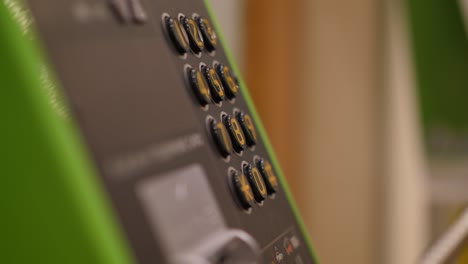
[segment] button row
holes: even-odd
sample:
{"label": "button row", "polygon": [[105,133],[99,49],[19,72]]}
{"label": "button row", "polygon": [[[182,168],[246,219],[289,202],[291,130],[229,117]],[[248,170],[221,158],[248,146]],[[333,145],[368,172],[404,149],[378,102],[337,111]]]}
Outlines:
{"label": "button row", "polygon": [[201,67],[201,71],[193,68],[189,66],[186,74],[191,87],[201,106],[205,106],[212,102],[218,104],[225,100],[226,98],[232,100],[237,95],[238,87],[234,77],[229,68],[230,67],[220,64],[215,66],[216,70],[215,69],[205,65]]}
{"label": "button row", "polygon": [[209,20],[202,17],[196,17],[193,19],[183,15],[179,15],[179,19],[175,19],[167,15],[164,19],[165,26],[170,38],[179,54],[183,55],[188,52],[189,48],[196,54],[200,54],[204,48],[209,52],[216,50],[217,40],[217,36]]}
{"label": "button row", "polygon": [[268,195],[272,195],[276,193],[278,189],[278,182],[276,177],[274,174],[270,163],[263,159],[258,159],[253,166],[247,163],[242,164],[242,174],[232,168],[229,176],[236,196],[240,206],[245,210],[249,210],[255,202],[259,204],[265,201]]}
{"label": "button row", "polygon": [[234,118],[227,114],[223,114],[221,123],[213,119],[209,122],[210,131],[221,155],[226,158],[234,151],[239,154],[248,147],[252,147],[256,144],[257,140],[256,132],[252,122],[250,116],[241,112],[237,112]]}

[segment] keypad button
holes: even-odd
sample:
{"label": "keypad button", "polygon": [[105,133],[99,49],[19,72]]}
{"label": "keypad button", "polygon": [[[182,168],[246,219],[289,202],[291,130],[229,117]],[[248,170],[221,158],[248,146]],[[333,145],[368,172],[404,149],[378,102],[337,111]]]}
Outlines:
{"label": "keypad button", "polygon": [[229,134],[235,151],[239,153],[245,149],[246,145],[246,140],[241,128],[240,124],[238,122],[235,118],[231,118],[228,114],[223,117],[223,122]]}
{"label": "keypad button", "polygon": [[262,176],[264,180],[265,184],[268,194],[272,195],[273,194],[277,192],[279,185],[277,178],[275,175],[273,168],[269,162],[263,159],[261,159],[256,162],[256,165]]}
{"label": "keypad button", "polygon": [[186,35],[185,31],[183,31],[179,22],[171,17],[166,17],[165,20],[166,28],[170,38],[174,45],[174,46],[179,54],[183,55],[184,54],[188,51],[189,47],[187,35]]}
{"label": "keypad button", "polygon": [[201,52],[204,46],[203,38],[201,34],[200,30],[194,20],[187,17],[182,17],[181,20],[182,25],[186,32],[190,43],[190,47],[192,48],[193,52],[197,54]]}
{"label": "keypad button", "polygon": [[240,125],[241,126],[245,136],[247,145],[250,147],[254,146],[257,142],[257,134],[253,121],[249,115],[241,112],[237,113],[237,118]]}
{"label": "keypad button", "polygon": [[215,68],[217,68],[217,72],[222,82],[227,98],[231,99],[235,98],[238,92],[238,86],[234,77],[229,67],[223,65],[219,65]]}
{"label": "keypad button", "polygon": [[231,141],[228,133],[225,127],[221,122],[217,122],[216,120],[212,120],[210,123],[210,128],[212,136],[219,151],[222,156],[226,158],[227,157],[233,152],[232,147]]}
{"label": "keypad button", "polygon": [[221,82],[215,70],[214,69],[207,66],[202,66],[202,71],[204,74],[210,89],[212,98],[215,103],[219,103],[223,101],[225,97],[225,95],[224,90]]}
{"label": "keypad button", "polygon": [[241,174],[236,171],[233,171],[231,175],[231,179],[234,189],[234,191],[240,204],[243,209],[247,210],[251,208],[253,203],[254,203],[254,195],[252,191],[252,189],[247,178],[244,174]]}
{"label": "keypad button", "polygon": [[216,50],[217,40],[218,42],[217,37],[213,27],[212,26],[210,22],[206,19],[200,16],[197,20],[199,28],[202,34],[204,41],[205,47],[209,52]]}
{"label": "keypad button", "polygon": [[211,101],[210,91],[206,82],[201,72],[198,70],[191,68],[190,67],[187,71],[188,79],[190,83],[190,85],[198,100],[201,105],[204,106],[210,103]]}
{"label": "keypad button", "polygon": [[243,168],[243,171],[252,187],[252,191],[254,195],[255,200],[259,203],[265,200],[267,196],[267,192],[265,184],[263,179],[259,171],[256,167],[252,167],[250,164],[245,164]]}

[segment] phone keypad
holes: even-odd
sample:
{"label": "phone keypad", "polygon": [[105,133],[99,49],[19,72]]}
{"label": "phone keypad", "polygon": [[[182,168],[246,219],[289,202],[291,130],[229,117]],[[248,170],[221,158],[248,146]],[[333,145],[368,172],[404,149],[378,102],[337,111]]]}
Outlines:
{"label": "phone keypad", "polygon": [[[198,104],[206,111],[211,104],[220,108],[218,119],[206,113],[206,123],[208,132],[220,156],[228,163],[232,163],[231,154],[240,157],[244,157],[243,153],[247,151],[255,153],[255,146],[260,143],[253,120],[250,115],[237,108],[230,113],[223,112],[222,102],[228,102],[234,106],[236,105],[235,99],[238,95],[239,88],[238,83],[231,69],[226,65],[214,61],[210,66],[201,61],[199,68],[186,64],[185,77]],[[268,197],[273,198],[277,193],[279,184],[270,163],[265,159],[255,155],[252,163],[243,160],[238,171],[231,166],[228,171],[228,181],[239,207],[247,212],[251,211],[254,204],[263,205]],[[205,50],[213,57],[218,39],[208,19],[193,15],[193,19],[179,13],[179,21],[167,15],[164,20],[166,30],[175,48],[180,55],[185,55],[190,48],[198,58],[202,58],[201,53]]]}

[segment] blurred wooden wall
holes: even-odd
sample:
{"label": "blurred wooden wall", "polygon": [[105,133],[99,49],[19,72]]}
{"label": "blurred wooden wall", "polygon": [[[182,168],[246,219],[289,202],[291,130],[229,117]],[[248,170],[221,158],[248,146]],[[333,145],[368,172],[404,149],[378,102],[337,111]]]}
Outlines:
{"label": "blurred wooden wall", "polygon": [[311,234],[312,242],[322,263],[379,263],[377,253],[379,249],[378,230],[379,201],[378,174],[380,158],[378,148],[379,136],[379,96],[378,79],[379,73],[378,50],[378,1],[366,0],[355,1],[321,0],[269,1],[268,0],[246,1],[246,38],[244,68],[247,83],[300,209]]}
{"label": "blurred wooden wall", "polygon": [[[302,3],[293,4],[289,1],[246,1],[246,23],[245,28],[247,44],[245,48],[244,68],[246,80],[258,111],[266,128],[286,176],[299,174],[301,170],[297,159],[301,158],[299,152],[302,137],[301,118],[300,114],[302,105],[298,103],[303,91],[303,65],[305,51],[304,32],[305,27],[303,14]],[[294,184],[294,176],[288,179]]]}

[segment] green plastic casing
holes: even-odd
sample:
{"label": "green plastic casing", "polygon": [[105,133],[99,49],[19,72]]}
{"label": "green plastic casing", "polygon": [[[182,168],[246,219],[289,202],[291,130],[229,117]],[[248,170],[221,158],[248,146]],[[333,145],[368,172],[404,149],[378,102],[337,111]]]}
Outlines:
{"label": "green plastic casing", "polygon": [[[98,173],[84,145],[78,128],[66,110],[66,103],[53,80],[53,74],[47,73],[47,61],[35,36],[32,23],[27,11],[18,0],[1,0],[0,5],[0,62],[1,150],[0,219],[0,263],[78,263],[126,264],[135,263],[130,247],[127,243],[112,208],[108,197],[98,177]],[[279,173],[278,177],[283,187],[312,254],[312,248],[305,229],[262,125],[246,88],[241,90],[243,95],[257,124],[273,165]],[[214,22],[214,17],[207,0],[205,4]],[[235,65],[228,51],[227,52],[231,65]],[[234,70],[239,77],[239,72],[234,66]],[[245,88],[245,83],[241,80],[241,86]],[[220,35],[221,43],[225,43]],[[215,25],[219,34],[219,27]]]}
{"label": "green plastic casing", "polygon": [[133,262],[129,249],[118,227],[108,200],[100,185],[95,171],[73,121],[56,108],[61,100],[59,91],[55,91],[43,80],[46,64],[33,33],[27,28],[30,19],[18,1],[1,1],[0,6],[0,98],[2,127],[1,142],[2,156],[1,161],[0,210],[0,263],[77,263],[103,263],[124,264]]}

